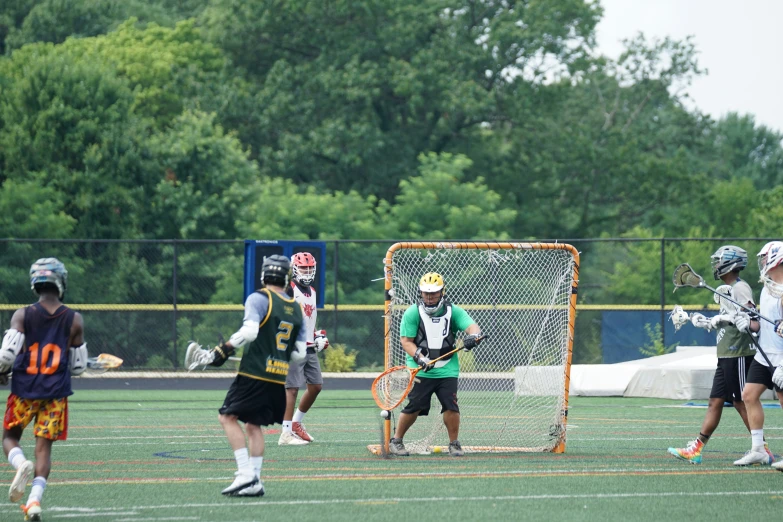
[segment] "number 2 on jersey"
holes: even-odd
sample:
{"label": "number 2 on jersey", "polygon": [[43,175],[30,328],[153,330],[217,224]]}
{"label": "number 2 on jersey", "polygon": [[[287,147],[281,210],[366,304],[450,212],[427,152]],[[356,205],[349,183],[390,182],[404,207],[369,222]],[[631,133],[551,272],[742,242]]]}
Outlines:
{"label": "number 2 on jersey", "polygon": [[278,328],[278,331],[276,335],[276,345],[277,349],[281,351],[285,351],[288,347],[288,342],[290,338],[294,325],[292,323],[285,321],[281,321]]}

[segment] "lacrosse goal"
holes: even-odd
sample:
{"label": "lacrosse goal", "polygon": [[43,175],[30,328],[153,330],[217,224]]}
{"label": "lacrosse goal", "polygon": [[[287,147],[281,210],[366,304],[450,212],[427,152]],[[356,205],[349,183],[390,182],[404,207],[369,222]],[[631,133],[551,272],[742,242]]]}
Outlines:
{"label": "lacrosse goal", "polygon": [[[426,272],[438,272],[444,277],[446,298],[452,303],[463,307],[490,338],[471,352],[460,352],[459,405],[461,413],[460,439],[466,452],[565,451],[567,407],[578,279],[579,255],[572,245],[552,243],[396,243],[389,248],[385,260],[385,368],[405,363],[405,354],[400,343],[400,324],[404,311],[419,300],[418,282]],[[445,450],[449,442],[437,398],[433,395],[430,416],[420,416],[404,438],[406,448],[414,454]],[[385,445],[393,433],[392,417],[385,423]],[[368,448],[375,453],[389,449],[375,445]]]}

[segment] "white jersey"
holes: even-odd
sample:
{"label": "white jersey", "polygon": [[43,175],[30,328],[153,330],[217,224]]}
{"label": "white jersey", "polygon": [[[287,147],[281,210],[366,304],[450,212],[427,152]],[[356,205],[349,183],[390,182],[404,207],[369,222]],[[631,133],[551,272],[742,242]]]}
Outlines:
{"label": "white jersey", "polygon": [[314,344],[314,335],[316,327],[317,311],[316,302],[316,292],[313,287],[309,287],[309,293],[303,292],[300,286],[293,281],[290,283],[292,291],[292,296],[295,300],[301,306],[303,315],[303,321],[302,330],[306,332],[308,345]]}
{"label": "white jersey", "polygon": [[[773,325],[764,320],[760,320],[759,344],[775,367],[783,363],[783,337],[778,336],[774,331]],[[765,287],[761,290],[760,305],[760,314],[773,321],[783,320],[783,307],[781,304],[781,299],[771,296]],[[757,352],[755,359],[760,363],[766,366],[768,365],[761,354]]]}

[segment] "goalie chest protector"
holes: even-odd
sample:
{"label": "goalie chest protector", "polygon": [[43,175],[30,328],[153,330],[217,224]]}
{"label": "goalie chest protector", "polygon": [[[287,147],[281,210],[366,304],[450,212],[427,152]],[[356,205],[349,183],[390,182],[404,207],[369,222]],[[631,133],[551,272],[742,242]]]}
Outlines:
{"label": "goalie chest protector", "polygon": [[[436,317],[430,316],[425,312],[422,305],[418,306],[420,320],[417,334],[414,340],[415,345],[423,351],[430,359],[434,359],[452,350],[455,344],[455,336],[452,332],[451,327],[452,307],[450,303],[444,301],[446,312],[441,316]],[[436,368],[444,366],[453,356],[453,354],[434,364]]]}

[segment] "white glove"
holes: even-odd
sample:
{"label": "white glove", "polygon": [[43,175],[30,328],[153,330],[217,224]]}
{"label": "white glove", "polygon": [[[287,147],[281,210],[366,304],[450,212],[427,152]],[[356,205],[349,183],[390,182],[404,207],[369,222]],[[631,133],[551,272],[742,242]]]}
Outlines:
{"label": "white glove", "polygon": [[775,322],[774,327],[773,327],[775,332],[778,336],[783,337],[783,320],[779,320]]}
{"label": "white glove", "polygon": [[779,365],[776,369],[772,377],[773,383],[779,388],[783,389],[783,365]]}
{"label": "white glove", "polygon": [[734,325],[734,316],[726,314],[720,314],[713,317],[709,319],[712,329],[718,329],[729,324]]}
{"label": "white glove", "polygon": [[314,345],[316,353],[320,352],[324,350],[329,347],[329,341],[326,335],[326,330],[319,330],[315,332]]}
{"label": "white glove", "polygon": [[751,320],[748,314],[743,312],[736,312],[734,316],[734,324],[739,331],[744,333],[748,333],[750,328],[750,324]]}
{"label": "white glove", "polygon": [[706,318],[703,314],[697,313],[693,313],[691,316],[691,321],[694,327],[701,328],[709,330],[708,331],[714,328],[712,324],[710,319]]}

